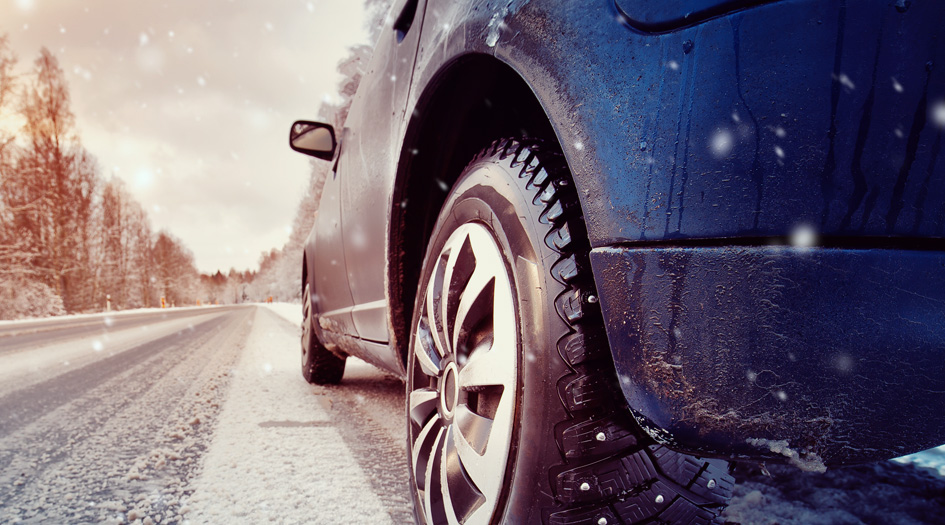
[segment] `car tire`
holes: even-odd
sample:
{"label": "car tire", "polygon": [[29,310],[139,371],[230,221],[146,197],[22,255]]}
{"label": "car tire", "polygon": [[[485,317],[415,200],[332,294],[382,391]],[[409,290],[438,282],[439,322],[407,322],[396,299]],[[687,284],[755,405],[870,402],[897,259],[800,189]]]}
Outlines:
{"label": "car tire", "polygon": [[680,454],[656,443],[639,428],[623,401],[605,336],[588,259],[589,246],[577,195],[559,150],[536,141],[499,140],[474,158],[453,186],[439,214],[424,258],[412,322],[407,381],[408,459],[415,514],[419,523],[586,523],[595,525],[652,521],[663,523],[711,523],[731,496],[733,481],[726,462]]}
{"label": "car tire", "polygon": [[324,347],[318,339],[314,329],[314,318],[311,305],[311,298],[310,285],[306,283],[303,295],[303,317],[301,329],[301,353],[302,375],[309,384],[336,384],[340,382],[343,376],[346,358],[337,356]]}

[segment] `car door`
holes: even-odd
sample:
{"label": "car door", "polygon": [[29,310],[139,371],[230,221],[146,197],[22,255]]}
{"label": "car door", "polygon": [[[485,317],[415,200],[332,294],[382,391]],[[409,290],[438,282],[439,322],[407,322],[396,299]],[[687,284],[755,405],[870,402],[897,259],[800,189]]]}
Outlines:
{"label": "car door", "polygon": [[386,241],[390,199],[405,121],[404,115],[411,77],[417,53],[420,29],[426,0],[398,0],[390,12],[390,25],[384,29],[378,40],[368,71],[362,80],[357,97],[348,116],[343,146],[346,150],[340,167],[342,224],[344,231],[344,248],[349,288],[353,300],[352,319],[360,338],[383,343],[388,341],[387,304],[385,297],[385,275]]}
{"label": "car door", "polygon": [[322,329],[341,334],[358,335],[351,315],[351,308],[353,301],[348,284],[344,247],[344,238],[341,217],[341,180],[338,173],[343,159],[339,157],[339,162],[328,175],[323,188],[314,228],[307,242],[306,252],[313,259],[308,262],[311,279],[314,290],[314,299]]}

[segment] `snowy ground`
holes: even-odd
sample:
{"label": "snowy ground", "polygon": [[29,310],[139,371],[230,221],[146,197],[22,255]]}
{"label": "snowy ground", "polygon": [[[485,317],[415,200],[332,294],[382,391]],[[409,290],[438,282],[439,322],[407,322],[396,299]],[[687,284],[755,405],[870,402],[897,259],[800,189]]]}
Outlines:
{"label": "snowy ground", "polygon": [[188,310],[203,309],[209,310],[213,309],[226,308],[226,306],[214,305],[206,305],[204,306],[197,306],[166,308],[145,308],[106,312],[78,314],[72,314],[50,317],[29,319],[9,320],[0,320],[0,328],[13,327],[24,328],[46,324],[58,321],[84,319],[97,319],[109,317],[120,317],[145,313],[176,312]]}
{"label": "snowy ground", "polygon": [[[193,482],[194,494],[188,503],[187,520],[196,523],[336,523],[352,516],[352,509],[356,508],[357,521],[363,523],[392,523],[390,510],[372,486],[368,475],[359,465],[343,434],[331,419],[336,396],[331,390],[307,385],[300,377],[297,347],[297,331],[286,329],[286,323],[265,311],[259,310],[239,363],[234,371],[228,399],[218,420],[213,440],[205,457],[203,473]],[[347,377],[374,373],[370,366],[353,359],[348,364]],[[382,417],[400,421],[400,409]],[[401,513],[409,503],[401,497]]]}

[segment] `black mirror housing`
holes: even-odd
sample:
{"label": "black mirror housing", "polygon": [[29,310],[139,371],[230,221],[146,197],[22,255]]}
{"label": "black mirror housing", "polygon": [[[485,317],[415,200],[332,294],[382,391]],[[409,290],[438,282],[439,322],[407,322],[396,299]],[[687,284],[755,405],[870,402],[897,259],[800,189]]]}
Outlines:
{"label": "black mirror housing", "polygon": [[310,121],[299,121],[295,122],[290,129],[289,143],[293,150],[313,157],[325,160],[332,160],[338,147],[333,127],[328,124]]}

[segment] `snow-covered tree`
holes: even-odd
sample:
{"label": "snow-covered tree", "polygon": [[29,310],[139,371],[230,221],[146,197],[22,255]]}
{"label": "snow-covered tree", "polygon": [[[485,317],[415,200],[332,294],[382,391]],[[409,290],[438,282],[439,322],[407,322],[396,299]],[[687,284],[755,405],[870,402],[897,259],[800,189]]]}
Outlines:
{"label": "snow-covered tree", "polygon": [[91,291],[88,287],[91,258],[88,248],[98,180],[95,161],[81,146],[75,133],[73,115],[70,108],[68,89],[63,72],[54,56],[44,48],[35,62],[33,73],[19,102],[19,112],[25,123],[22,132],[24,146],[18,150],[15,160],[5,163],[1,189],[8,220],[5,224],[8,236],[28,240],[32,248],[30,266],[40,281],[62,298],[67,309],[81,309],[89,307]]}
{"label": "snow-covered tree", "polygon": [[31,71],[18,77],[15,73],[16,62],[5,35],[0,38],[0,122],[23,121],[21,131],[0,129],[0,319],[56,315],[67,312],[104,310],[109,295],[114,308],[126,308],[158,305],[163,295],[170,304],[192,304],[199,297],[198,278],[191,253],[179,240],[164,232],[153,238],[147,214],[117,180],[102,182],[95,158],[83,148],[75,127],[66,80],[54,54],[43,48]]}
{"label": "snow-covered tree", "polygon": [[192,253],[185,247],[181,241],[165,230],[158,233],[151,251],[154,264],[154,281],[155,289],[158,295],[165,298],[165,303],[169,306],[181,306],[195,304],[197,299],[198,292],[197,287],[198,273],[195,267]]}

